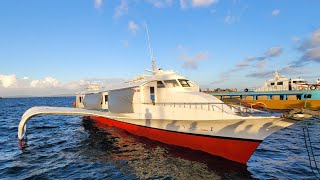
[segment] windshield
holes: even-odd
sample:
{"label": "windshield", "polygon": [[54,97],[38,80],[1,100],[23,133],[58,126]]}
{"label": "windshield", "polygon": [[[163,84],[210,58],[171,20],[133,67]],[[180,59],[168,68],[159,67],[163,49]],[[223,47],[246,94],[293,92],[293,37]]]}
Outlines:
{"label": "windshield", "polygon": [[165,80],[164,82],[167,88],[168,86],[168,88],[175,87],[180,87],[180,86],[176,80]]}
{"label": "windshield", "polygon": [[183,88],[184,87],[190,87],[190,85],[188,80],[180,79],[179,80],[179,81]]}

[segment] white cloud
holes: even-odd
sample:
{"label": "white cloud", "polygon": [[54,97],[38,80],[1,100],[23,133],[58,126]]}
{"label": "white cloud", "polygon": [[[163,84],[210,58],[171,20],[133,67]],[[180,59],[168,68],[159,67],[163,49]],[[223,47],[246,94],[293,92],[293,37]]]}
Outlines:
{"label": "white cloud", "polygon": [[123,82],[125,79],[114,79],[116,78],[108,79],[95,79],[79,80],[68,82],[63,83],[56,79],[52,77],[48,77],[41,79],[32,79],[24,77],[18,78],[14,75],[0,75],[0,95],[3,97],[29,96],[43,96],[66,95],[73,95],[78,92],[85,90],[86,85],[92,83],[96,83],[102,85],[102,87],[107,87],[112,85],[110,84],[114,84],[117,82]]}
{"label": "white cloud", "polygon": [[32,80],[30,84],[31,87],[36,88],[46,88],[55,87],[59,86],[60,83],[59,82],[57,79],[51,77],[47,77],[42,80]]}
{"label": "white cloud", "polygon": [[167,7],[172,5],[173,4],[173,0],[148,0],[146,1],[154,6],[154,7],[159,8]]}
{"label": "white cloud", "polygon": [[130,21],[128,24],[128,27],[129,31],[130,31],[135,34],[139,29],[139,27],[134,21]]}
{"label": "white cloud", "polygon": [[218,3],[218,0],[192,0],[192,6],[195,7],[205,7],[215,3]]}
{"label": "white cloud", "polygon": [[94,3],[94,5],[96,9],[100,9],[102,7],[103,1],[104,0],[95,0]]}
{"label": "white cloud", "polygon": [[2,87],[7,88],[11,87],[16,85],[17,80],[15,75],[0,75],[0,82],[2,86]]}
{"label": "white cloud", "polygon": [[128,2],[125,0],[121,0],[120,5],[116,7],[114,17],[117,18],[122,16],[128,13],[129,9]]}
{"label": "white cloud", "polygon": [[280,10],[278,9],[274,9],[272,12],[272,16],[278,16],[280,14]]}

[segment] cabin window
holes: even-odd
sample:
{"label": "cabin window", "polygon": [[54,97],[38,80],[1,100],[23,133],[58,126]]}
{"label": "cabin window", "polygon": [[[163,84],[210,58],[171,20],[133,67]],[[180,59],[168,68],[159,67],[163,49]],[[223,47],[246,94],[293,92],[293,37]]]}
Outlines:
{"label": "cabin window", "polygon": [[303,84],[308,82],[306,81],[293,81],[293,83],[298,84]]}
{"label": "cabin window", "polygon": [[184,87],[190,87],[189,82],[188,84],[188,80],[180,79],[179,80],[179,81],[183,88]]}
{"label": "cabin window", "polygon": [[297,100],[301,100],[301,95],[297,95]]}
{"label": "cabin window", "polygon": [[106,95],[104,96],[105,102],[106,105],[108,101],[108,95]]}
{"label": "cabin window", "polygon": [[304,95],[304,98],[311,98],[312,95],[310,94],[306,94],[308,95]]}
{"label": "cabin window", "polygon": [[188,80],[188,85],[189,83],[190,87],[194,87],[195,85],[193,82],[189,81]]}
{"label": "cabin window", "polygon": [[175,80],[167,80],[165,81],[164,81],[166,85],[168,88],[175,87],[179,87],[179,85],[177,81]]}
{"label": "cabin window", "polygon": [[271,85],[275,85],[275,83],[271,83]]}
{"label": "cabin window", "polygon": [[283,82],[277,82],[277,85],[283,85]]}
{"label": "cabin window", "polygon": [[157,88],[165,88],[165,86],[162,81],[157,81]]}

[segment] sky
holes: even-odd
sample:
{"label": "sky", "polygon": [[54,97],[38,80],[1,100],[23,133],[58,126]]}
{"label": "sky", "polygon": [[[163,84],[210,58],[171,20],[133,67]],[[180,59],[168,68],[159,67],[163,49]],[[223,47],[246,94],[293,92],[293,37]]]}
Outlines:
{"label": "sky", "polygon": [[151,69],[151,65],[146,28],[148,26],[152,47],[158,66],[164,69],[174,70],[200,85],[201,88],[235,88],[239,89],[259,87],[268,79],[272,78],[275,70],[289,78],[301,77],[313,83],[320,78],[320,0],[270,0],[266,1],[244,0],[81,0],[53,0],[49,1],[35,0],[2,0],[0,6],[0,97],[25,96],[46,96],[66,94],[73,94],[84,89],[89,83],[98,83],[104,86],[121,81],[128,80],[141,74],[146,74],[145,69]]}

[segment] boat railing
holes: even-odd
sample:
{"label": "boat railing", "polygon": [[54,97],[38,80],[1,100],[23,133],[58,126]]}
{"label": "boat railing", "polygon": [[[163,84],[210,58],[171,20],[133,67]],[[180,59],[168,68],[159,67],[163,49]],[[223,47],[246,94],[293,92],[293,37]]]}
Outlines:
{"label": "boat railing", "polygon": [[203,110],[214,111],[218,111],[230,114],[236,113],[240,113],[244,115],[248,115],[253,112],[253,109],[249,107],[242,106],[230,104],[220,103],[178,103],[173,102],[175,103],[165,102],[167,103],[154,103],[154,105],[163,106],[177,107],[184,108],[196,109]]}
{"label": "boat railing", "polygon": [[277,85],[273,87],[262,87],[255,89],[258,91],[285,91],[289,90],[287,86],[281,85]]}

